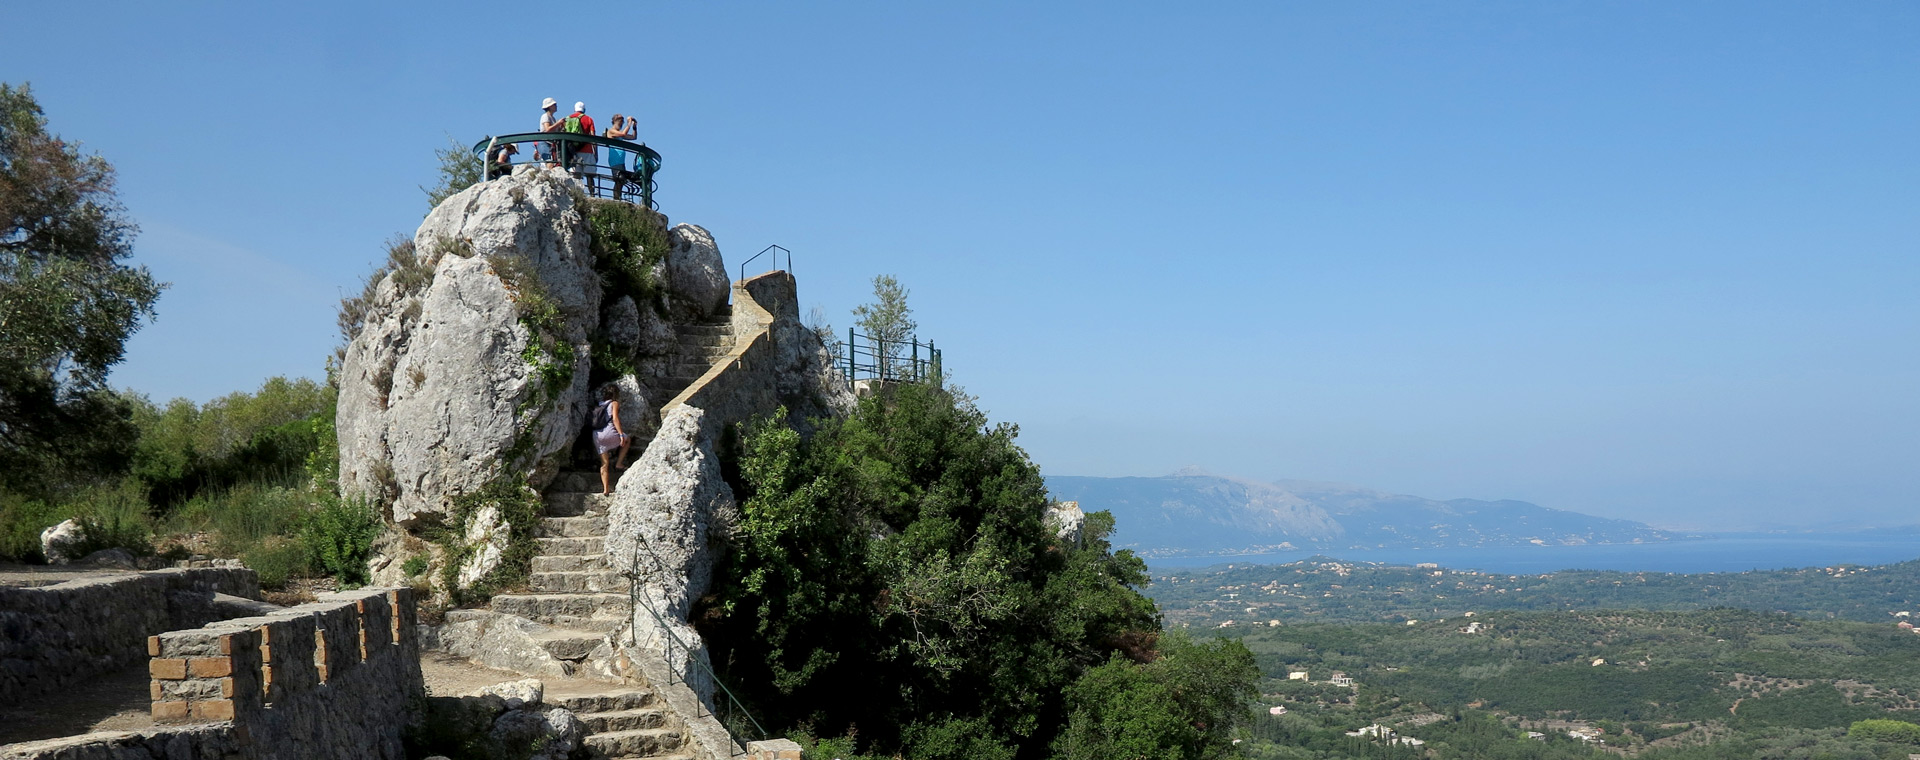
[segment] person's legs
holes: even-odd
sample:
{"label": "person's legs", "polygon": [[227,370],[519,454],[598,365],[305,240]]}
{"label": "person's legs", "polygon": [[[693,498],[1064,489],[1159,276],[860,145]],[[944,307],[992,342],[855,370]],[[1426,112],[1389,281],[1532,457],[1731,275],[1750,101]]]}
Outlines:
{"label": "person's legs", "polygon": [[602,451],[600,454],[601,463],[600,470],[600,475],[603,487],[603,494],[609,494],[613,493],[610,478],[610,451]]}
{"label": "person's legs", "polygon": [[631,436],[627,436],[623,435],[623,438],[619,456],[614,469],[626,469],[625,461],[628,455],[631,444]]}

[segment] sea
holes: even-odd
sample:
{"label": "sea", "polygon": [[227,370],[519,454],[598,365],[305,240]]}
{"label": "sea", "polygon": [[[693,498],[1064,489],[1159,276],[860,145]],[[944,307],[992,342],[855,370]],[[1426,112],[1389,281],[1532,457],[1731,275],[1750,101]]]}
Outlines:
{"label": "sea", "polygon": [[1431,562],[1443,568],[1510,574],[1538,574],[1566,570],[1612,570],[1636,572],[1722,573],[1841,565],[1882,565],[1920,558],[1920,534],[1835,533],[1831,534],[1706,534],[1668,541],[1637,544],[1533,545],[1482,547],[1333,549],[1224,556],[1147,558],[1150,572],[1163,572],[1194,569],[1228,564],[1247,565],[1283,564],[1320,556],[1350,561],[1408,565]]}

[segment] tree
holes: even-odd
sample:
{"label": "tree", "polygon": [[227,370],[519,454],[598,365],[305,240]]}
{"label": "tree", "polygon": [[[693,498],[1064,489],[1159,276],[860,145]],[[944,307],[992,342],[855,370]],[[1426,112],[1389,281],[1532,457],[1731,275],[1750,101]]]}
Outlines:
{"label": "tree", "polygon": [[1064,541],[1042,519],[1049,500],[1039,470],[1015,443],[1017,427],[990,423],[970,399],[923,384],[906,384],[891,393],[865,398],[850,419],[823,421],[808,438],[773,417],[751,425],[741,442],[736,492],[743,496],[740,517],[716,574],[714,590],[694,616],[730,688],[755,704],[755,714],[771,729],[807,725],[827,736],[853,731],[877,755],[915,758],[1044,758],[1065,720],[1065,690],[1084,672],[1114,657],[1149,659],[1160,622],[1151,602],[1137,591],[1149,580],[1142,560],[1106,542],[1113,523],[1107,512],[1089,514],[1081,541]]}
{"label": "tree", "polygon": [[898,378],[907,350],[906,342],[911,340],[917,326],[907,302],[908,291],[891,275],[878,275],[873,280],[875,302],[856,307],[853,311],[856,326],[874,343],[874,358],[881,378]]}
{"label": "tree", "polygon": [[437,207],[448,198],[480,182],[482,177],[482,163],[465,147],[449,135],[447,139],[448,147],[434,150],[439,162],[437,170],[439,181],[433,188],[421,187],[422,191],[428,196],[430,209]]}
{"label": "tree", "polygon": [[20,490],[45,490],[66,476],[118,466],[132,432],[129,404],[105,385],[108,370],[123,359],[125,341],[149,317],[164,285],[156,283],[145,267],[125,266],[136,230],[116,198],[114,171],[108,162],[48,133],[43,112],[27,85],[0,84],[0,355],[7,357],[0,365],[0,486]]}

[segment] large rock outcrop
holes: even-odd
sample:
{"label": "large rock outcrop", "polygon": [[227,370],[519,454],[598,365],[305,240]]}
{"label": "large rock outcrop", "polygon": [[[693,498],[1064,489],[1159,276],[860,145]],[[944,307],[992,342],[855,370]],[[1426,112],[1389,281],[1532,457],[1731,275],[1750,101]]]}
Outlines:
{"label": "large rock outcrop", "polygon": [[643,603],[662,618],[643,612],[634,616],[634,640],[647,649],[669,655],[669,665],[705,698],[711,699],[712,684],[688,658],[706,658],[703,641],[687,621],[692,603],[708,590],[717,553],[717,541],[738,514],[734,496],[722,476],[713,440],[718,427],[704,424],[707,413],[696,407],[681,405],[668,412],[648,449],[623,477],[610,510],[607,549],[613,567],[638,569],[645,580],[640,589]]}
{"label": "large rock outcrop", "polygon": [[564,174],[536,169],[469,188],[435,208],[414,235],[412,257],[378,283],[362,329],[349,344],[339,374],[338,426],[342,491],[371,496],[391,506],[390,519],[404,526],[445,514],[449,500],[507,476],[524,475],[537,487],[554,472],[553,456],[567,448],[588,405],[589,337],[598,327],[602,294],[589,248],[586,210]]}
{"label": "large rock outcrop", "polygon": [[726,304],[729,296],[730,280],[715,240],[707,230],[696,225],[680,224],[670,230],[671,241],[667,255],[663,260],[666,290],[670,293],[669,301],[676,315],[696,320],[704,319]]}

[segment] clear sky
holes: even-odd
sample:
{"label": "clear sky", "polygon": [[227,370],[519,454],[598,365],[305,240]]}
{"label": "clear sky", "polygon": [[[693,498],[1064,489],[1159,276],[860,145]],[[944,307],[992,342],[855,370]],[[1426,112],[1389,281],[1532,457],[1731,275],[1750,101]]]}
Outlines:
{"label": "clear sky", "polygon": [[1506,498],[1687,528],[1920,522],[1920,3],[1772,3],[1713,3],[514,3],[169,3],[17,4],[5,12],[0,81],[31,81],[56,130],[109,158],[120,170],[122,198],[143,229],[136,257],[172,284],[114,381],[156,397],[204,400],[280,374],[318,377],[335,338],[334,304],[370,270],[387,238],[418,226],[439,145],[533,128],[541,97],[639,116],[641,138],[665,155],[658,203],[674,221],[706,225],[734,264],[773,242],[792,249],[803,300],[843,327],[874,273],[896,274],[958,379],[995,418],[1020,423],[1026,447],[1050,474],[1159,475],[1190,464],[1241,477],[1334,480],[1438,498]]}

